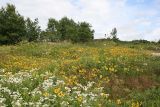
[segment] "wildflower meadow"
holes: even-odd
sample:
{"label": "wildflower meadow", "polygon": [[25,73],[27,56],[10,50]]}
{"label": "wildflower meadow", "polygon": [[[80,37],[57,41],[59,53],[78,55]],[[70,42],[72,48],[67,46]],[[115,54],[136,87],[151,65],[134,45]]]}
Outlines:
{"label": "wildflower meadow", "polygon": [[101,42],[94,42],[82,44],[73,44],[68,42],[52,43],[20,43],[16,45],[5,46],[0,46],[0,107],[159,107],[160,103],[160,55],[154,55],[153,53],[160,53],[160,45],[156,44],[147,44],[118,43],[111,41],[103,41]]}

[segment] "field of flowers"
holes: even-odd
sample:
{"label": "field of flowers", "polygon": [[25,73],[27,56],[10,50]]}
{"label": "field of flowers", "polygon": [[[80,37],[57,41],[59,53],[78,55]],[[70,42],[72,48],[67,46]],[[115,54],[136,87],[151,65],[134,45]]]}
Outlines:
{"label": "field of flowers", "polygon": [[160,103],[160,56],[155,56],[151,53],[159,53],[160,49],[160,45],[156,44],[138,44],[124,43],[126,44],[112,42],[106,41],[108,42],[102,41],[104,42],[96,42],[84,44],[58,43],[24,43],[12,46],[0,46],[0,107],[159,107]]}

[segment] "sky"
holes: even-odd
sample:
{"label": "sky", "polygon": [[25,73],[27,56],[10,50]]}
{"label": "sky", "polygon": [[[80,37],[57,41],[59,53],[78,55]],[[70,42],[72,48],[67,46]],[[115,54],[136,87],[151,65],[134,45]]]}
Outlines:
{"label": "sky", "polygon": [[117,37],[121,40],[126,40],[128,41],[138,39],[143,39],[153,41],[159,40],[160,38],[160,0],[0,0],[0,7],[4,6],[8,3],[14,4],[15,5],[18,12],[26,18],[26,17],[30,17],[32,19],[38,18],[39,19],[39,23],[42,29],[46,29],[48,20],[50,18],[54,18],[58,20],[59,20],[63,17],[66,16],[73,19],[77,22],[80,22],[85,21],[91,24],[93,29],[95,30],[94,38],[96,39],[101,38],[105,38],[105,34],[109,35],[111,31],[114,27],[116,27],[118,32]]}

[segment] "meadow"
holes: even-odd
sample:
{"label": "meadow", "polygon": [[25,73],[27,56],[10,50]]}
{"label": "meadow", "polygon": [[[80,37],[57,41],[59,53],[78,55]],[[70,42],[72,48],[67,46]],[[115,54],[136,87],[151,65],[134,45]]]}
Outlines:
{"label": "meadow", "polygon": [[160,53],[160,44],[152,43],[136,43],[124,42],[102,41],[95,41],[87,43],[79,44],[73,44],[68,42],[52,43],[20,43],[16,45],[8,45],[0,46],[0,107],[69,107],[138,107],[159,107],[160,103],[160,56],[153,53]]}

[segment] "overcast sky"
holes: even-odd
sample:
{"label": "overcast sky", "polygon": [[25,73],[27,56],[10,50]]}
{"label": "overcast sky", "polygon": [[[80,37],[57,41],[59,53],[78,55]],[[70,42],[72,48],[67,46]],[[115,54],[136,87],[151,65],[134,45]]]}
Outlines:
{"label": "overcast sky", "polygon": [[104,38],[104,34],[109,34],[109,33],[112,29],[112,28],[116,27],[118,31],[118,37],[122,40],[144,39],[151,40],[159,40],[160,38],[160,0],[0,0],[0,6],[6,6],[6,3],[11,3],[15,5],[17,9],[20,14],[26,17],[30,17],[31,19],[38,18],[42,29],[45,29],[47,25],[48,18],[52,17],[57,19],[58,20],[64,16],[66,16],[75,20],[76,22],[81,21],[86,21],[90,23],[95,31],[95,38]]}

